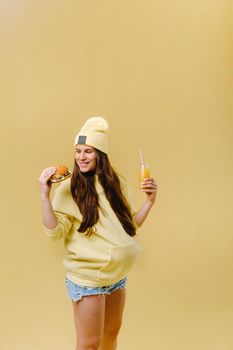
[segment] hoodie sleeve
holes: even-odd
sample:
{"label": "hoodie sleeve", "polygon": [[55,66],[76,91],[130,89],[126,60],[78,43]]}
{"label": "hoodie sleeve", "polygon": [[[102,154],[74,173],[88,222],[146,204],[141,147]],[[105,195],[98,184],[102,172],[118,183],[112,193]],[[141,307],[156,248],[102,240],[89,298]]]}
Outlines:
{"label": "hoodie sleeve", "polygon": [[57,217],[58,223],[56,227],[51,229],[47,228],[46,226],[42,224],[44,230],[48,237],[49,237],[56,241],[56,240],[60,239],[66,235],[70,230],[72,226],[73,222],[73,218],[63,213],[56,211],[54,211],[55,216]]}
{"label": "hoodie sleeve", "polygon": [[133,222],[136,228],[139,228],[139,224],[138,226],[135,220],[135,215],[137,211],[137,210],[134,203],[132,199],[133,193],[131,189],[127,183],[126,180],[122,179],[124,180],[121,179],[122,186],[122,190],[125,197],[129,205],[132,217]]}
{"label": "hoodie sleeve", "polygon": [[52,206],[54,210],[54,213],[58,221],[57,227],[50,229],[43,225],[44,230],[48,237],[52,238],[53,240],[57,240],[63,237],[68,234],[72,226],[74,219],[73,215],[71,213],[72,203],[73,201],[70,195],[69,185],[70,186],[68,179],[62,183],[55,189],[52,201]]}

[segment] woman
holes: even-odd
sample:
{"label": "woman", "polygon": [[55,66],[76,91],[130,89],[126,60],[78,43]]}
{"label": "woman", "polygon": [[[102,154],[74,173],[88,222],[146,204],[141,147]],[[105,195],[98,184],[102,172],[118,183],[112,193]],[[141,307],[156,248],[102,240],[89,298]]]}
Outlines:
{"label": "woman", "polygon": [[127,280],[127,275],[133,264],[140,248],[134,237],[136,233],[136,228],[142,225],[155,201],[157,186],[153,178],[146,179],[142,184],[142,189],[146,194],[147,198],[140,210],[136,211],[131,203],[126,182],[112,169],[107,155],[108,151],[108,123],[103,117],[94,117],[87,120],[75,139],[75,157],[73,173],[71,178],[62,182],[55,191],[52,204],[50,200],[51,183],[49,180],[56,171],[56,167],[50,167],[43,170],[39,178],[43,209],[43,226],[47,235],[55,240],[63,237],[67,253],[63,263],[66,270],[66,284],[69,297],[72,301],[73,305],[77,339],[76,350],[115,350],[117,346],[117,338],[121,325],[126,296],[125,287]]}

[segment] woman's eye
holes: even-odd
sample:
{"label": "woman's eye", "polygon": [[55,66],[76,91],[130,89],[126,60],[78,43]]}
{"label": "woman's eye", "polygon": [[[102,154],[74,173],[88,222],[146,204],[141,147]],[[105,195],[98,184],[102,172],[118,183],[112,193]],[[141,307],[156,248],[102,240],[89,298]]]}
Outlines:
{"label": "woman's eye", "polygon": [[[89,154],[93,152],[92,150],[88,150],[84,151],[84,152]],[[80,150],[76,150],[76,153],[81,153],[81,151]]]}

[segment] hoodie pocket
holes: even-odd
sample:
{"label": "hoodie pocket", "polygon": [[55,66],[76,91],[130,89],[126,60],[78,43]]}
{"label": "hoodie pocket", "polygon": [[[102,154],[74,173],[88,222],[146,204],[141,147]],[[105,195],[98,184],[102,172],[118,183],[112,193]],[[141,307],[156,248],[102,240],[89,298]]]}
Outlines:
{"label": "hoodie pocket", "polygon": [[141,249],[141,248],[137,242],[122,246],[116,246],[110,247],[109,261],[102,268],[98,270],[98,279],[104,282],[109,283],[118,279],[120,279],[125,276],[132,267],[134,265],[137,255]]}

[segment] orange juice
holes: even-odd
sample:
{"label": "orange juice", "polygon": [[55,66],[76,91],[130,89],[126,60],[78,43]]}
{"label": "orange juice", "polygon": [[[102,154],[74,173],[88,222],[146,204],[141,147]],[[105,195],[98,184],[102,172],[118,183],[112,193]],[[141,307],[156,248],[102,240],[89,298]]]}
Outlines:
{"label": "orange juice", "polygon": [[139,181],[141,187],[141,182],[145,181],[143,180],[150,177],[149,165],[147,161],[146,163],[141,163],[140,166],[140,170]]}

